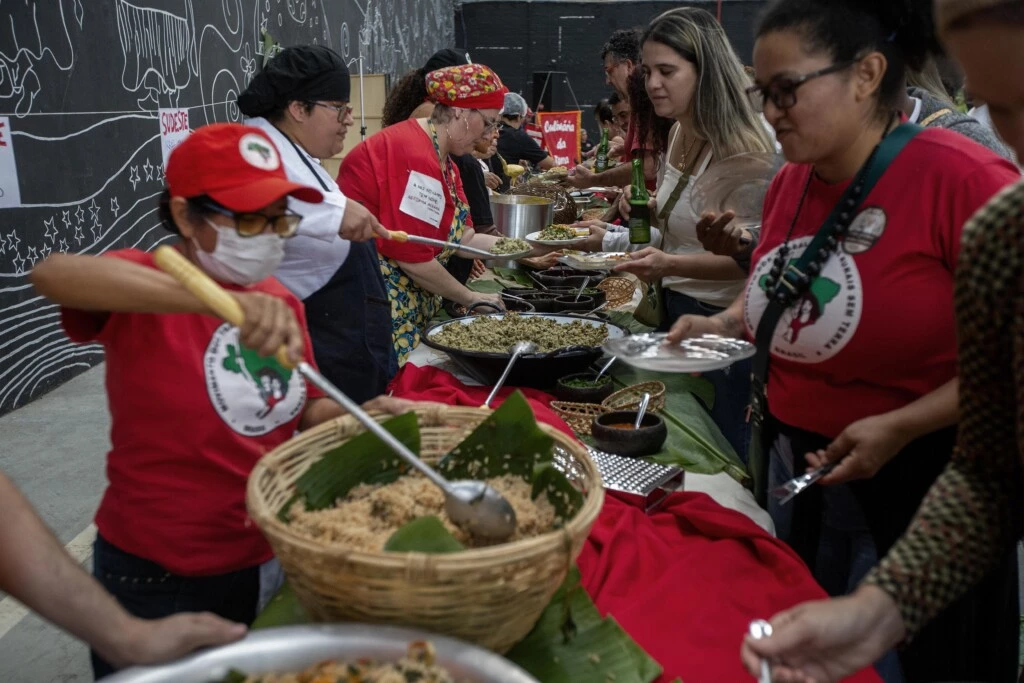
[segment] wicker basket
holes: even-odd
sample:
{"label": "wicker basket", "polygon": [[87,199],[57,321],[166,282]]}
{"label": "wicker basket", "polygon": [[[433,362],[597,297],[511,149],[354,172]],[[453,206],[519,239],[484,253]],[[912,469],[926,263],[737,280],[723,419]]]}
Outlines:
{"label": "wicker basket", "polygon": [[601,405],[608,411],[625,411],[638,410],[640,402],[644,393],[649,393],[651,396],[648,411],[659,412],[664,409],[665,403],[666,386],[662,382],[656,381],[651,381],[627,387],[614,393],[606,398]]}
{"label": "wicker basket", "polygon": [[[327,422],[292,439],[261,458],[249,478],[247,494],[248,513],[268,539],[300,602],[314,621],[351,621],[403,625],[457,637],[503,653],[530,631],[578,555],[604,500],[599,472],[584,447],[556,429],[541,424],[574,463],[573,469],[581,474],[573,480],[586,496],[582,509],[561,529],[540,536],[492,547],[445,554],[364,552],[325,546],[295,533],[276,515],[293,493],[295,481],[324,453],[364,430],[349,416]],[[490,413],[482,409],[429,406],[416,409],[420,419],[421,455],[427,462],[435,462],[459,443]]]}
{"label": "wicker basket", "polygon": [[557,415],[567,423],[577,435],[590,435],[593,418],[611,411],[600,404],[552,401],[550,405]]}
{"label": "wicker basket", "polygon": [[626,278],[620,277],[608,277],[598,284],[597,287],[606,293],[608,306],[612,308],[624,305],[632,300],[636,286],[635,282]]}

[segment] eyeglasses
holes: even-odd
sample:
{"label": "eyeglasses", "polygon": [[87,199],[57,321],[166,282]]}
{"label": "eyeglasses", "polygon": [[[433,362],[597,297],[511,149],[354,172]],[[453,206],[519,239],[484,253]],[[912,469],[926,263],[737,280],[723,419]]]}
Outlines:
{"label": "eyeglasses", "polygon": [[500,124],[500,118],[490,119],[486,118],[479,110],[473,109],[472,111],[478,114],[484,122],[485,126],[481,135],[486,135],[497,129]]}
{"label": "eyeglasses", "polygon": [[797,101],[796,92],[800,86],[813,79],[841,71],[853,66],[858,60],[849,60],[797,77],[777,77],[764,86],[755,85],[747,88],[746,92],[756,112],[763,112],[765,104],[770,100],[777,109],[785,110],[794,107]]}
{"label": "eyeglasses", "polygon": [[316,106],[320,106],[334,111],[338,113],[337,121],[342,124],[354,111],[352,107],[348,105],[337,106],[321,102],[312,102]]}
{"label": "eyeglasses", "polygon": [[269,225],[272,231],[282,238],[288,238],[294,235],[303,217],[293,212],[274,216],[269,216],[258,213],[243,212],[239,213],[220,206],[209,203],[202,203],[198,205],[203,209],[234,219],[237,232],[243,237],[251,237],[262,234]]}

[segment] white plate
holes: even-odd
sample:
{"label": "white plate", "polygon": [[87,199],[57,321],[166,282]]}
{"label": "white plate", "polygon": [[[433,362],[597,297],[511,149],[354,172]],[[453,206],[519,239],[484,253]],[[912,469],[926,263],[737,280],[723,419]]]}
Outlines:
{"label": "white plate", "polygon": [[706,372],[727,367],[738,361],[752,357],[755,353],[755,346],[747,341],[712,335],[704,335],[698,338],[684,340],[676,345],[665,345],[666,333],[647,333],[616,339],[609,339],[602,345],[606,352],[617,357],[624,363],[642,369],[660,372],[678,373]]}
{"label": "white plate", "polygon": [[587,239],[587,236],[579,236],[575,238],[564,240],[542,240],[537,238],[541,234],[541,230],[528,234],[525,238],[528,242],[545,246],[566,246],[576,244]]}
{"label": "white plate", "polygon": [[562,264],[578,270],[609,270],[621,263],[629,261],[626,252],[598,252],[590,254],[579,253],[577,254],[566,254],[557,260]]}
{"label": "white plate", "polygon": [[708,211],[719,214],[732,210],[736,215],[734,222],[738,227],[747,228],[760,226],[764,199],[769,184],[784,162],[781,155],[761,153],[747,153],[733,156],[711,164],[693,183],[690,200],[692,209],[698,216]]}
{"label": "white plate", "polygon": [[496,260],[503,261],[511,261],[523,258],[529,255],[533,251],[532,250],[509,254],[493,254],[489,257],[480,256],[479,258],[484,261]]}

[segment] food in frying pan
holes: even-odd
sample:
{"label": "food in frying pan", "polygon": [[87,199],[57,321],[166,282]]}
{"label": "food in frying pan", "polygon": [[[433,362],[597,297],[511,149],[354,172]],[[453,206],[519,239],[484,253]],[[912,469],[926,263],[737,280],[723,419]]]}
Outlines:
{"label": "food in frying pan", "polygon": [[608,336],[607,325],[592,325],[583,321],[573,321],[569,323],[561,323],[553,319],[541,317],[524,317],[514,313],[509,313],[500,318],[486,316],[480,317],[467,324],[450,324],[430,337],[437,344],[467,351],[507,353],[509,347],[519,341],[531,341],[538,344],[541,352],[549,352],[557,349],[576,346],[600,346]]}

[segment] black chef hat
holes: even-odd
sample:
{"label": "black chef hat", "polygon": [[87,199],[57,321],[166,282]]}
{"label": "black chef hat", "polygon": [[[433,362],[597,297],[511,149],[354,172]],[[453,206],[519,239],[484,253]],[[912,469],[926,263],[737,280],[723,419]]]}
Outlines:
{"label": "black chef hat", "polygon": [[422,75],[444,68],[464,65],[468,63],[465,52],[461,53],[455,49],[448,48],[437,51],[433,54],[421,70]]}
{"label": "black chef hat", "polygon": [[350,98],[350,74],[341,56],[326,46],[307,45],[286,48],[271,60],[252,80],[247,88],[238,98],[238,107],[244,115],[250,117],[264,116],[272,112],[283,109],[292,101],[310,101],[323,100],[348,102]]}

